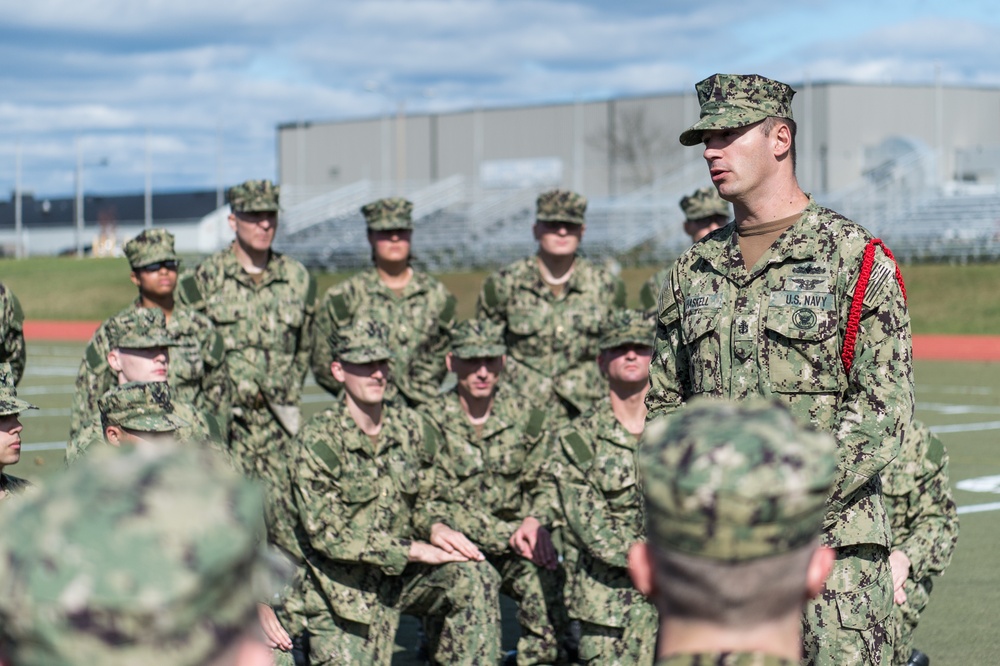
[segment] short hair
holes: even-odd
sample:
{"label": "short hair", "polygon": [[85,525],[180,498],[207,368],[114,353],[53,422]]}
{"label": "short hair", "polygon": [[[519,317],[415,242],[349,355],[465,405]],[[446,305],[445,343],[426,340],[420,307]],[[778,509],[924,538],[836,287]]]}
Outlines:
{"label": "short hair", "polygon": [[793,171],[795,170],[797,157],[795,139],[797,128],[796,122],[791,119],[771,116],[764,119],[761,123],[761,130],[765,137],[769,136],[772,130],[780,124],[784,124],[789,128],[791,135],[790,156],[792,161]]}
{"label": "short hair", "polygon": [[799,610],[805,598],[807,570],[819,541],[814,541],[806,546],[783,554],[739,562],[730,562],[696,556],[648,545],[652,552],[657,593],[654,600],[662,606],[660,610],[680,619],[708,622],[734,629],[750,628]]}

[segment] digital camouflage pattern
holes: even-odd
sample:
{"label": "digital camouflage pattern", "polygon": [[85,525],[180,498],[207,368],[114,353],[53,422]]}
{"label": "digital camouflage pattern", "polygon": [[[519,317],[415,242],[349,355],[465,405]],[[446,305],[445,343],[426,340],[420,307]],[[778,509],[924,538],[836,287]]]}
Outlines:
{"label": "digital camouflage pattern", "polygon": [[103,428],[114,425],[131,430],[156,433],[171,432],[190,424],[174,415],[168,385],[164,382],[129,382],[111,389],[102,396],[98,402]]}
{"label": "digital camouflage pattern", "polygon": [[[559,503],[574,547],[579,553],[566,600],[571,618],[581,620],[580,656],[582,663],[603,664],[648,664],[653,660],[659,621],[655,608],[632,584],[627,568],[627,554],[632,544],[645,540],[644,512],[635,459],[639,442],[615,417],[609,398],[605,397],[554,436],[560,450],[552,467],[552,476],[558,488]],[[652,332],[648,322],[645,330]]]}
{"label": "digital camouflage pattern", "polygon": [[389,335],[388,326],[381,322],[370,319],[359,319],[346,329],[330,336],[328,343],[332,350],[334,359],[341,362],[357,364],[366,364],[381,361],[388,361],[394,356],[389,344]]}
{"label": "digital camouflage pattern", "polygon": [[666,418],[649,424],[644,435],[639,462],[644,492],[649,540],[658,547],[703,558],[732,562],[742,562],[791,552],[812,543],[820,532],[826,510],[827,499],[837,475],[837,446],[831,434],[801,428],[782,404],[757,398],[736,402],[700,399]]}
{"label": "digital camouflage pattern", "polygon": [[[864,249],[871,235],[860,226],[810,200],[800,219],[763,255],[751,272],[745,268],[733,225],[722,228],[689,249],[673,266],[660,295],[657,334],[651,368],[651,388],[646,398],[651,419],[669,413],[697,394],[740,400],[762,395],[787,405],[798,421],[835,435],[839,446],[838,478],[827,506],[823,543],[836,548],[874,543],[887,556],[890,530],[877,476],[898,452],[901,434],[911,421],[913,410],[912,359],[909,314],[891,262],[878,252],[864,303],[855,360],[849,374],[840,361],[847,321]],[[811,616],[806,638],[814,639],[820,625],[824,634],[853,637],[886,632],[882,622],[891,609],[891,586],[884,558],[875,572],[845,571],[861,562],[840,561],[820,602],[831,613],[824,619]],[[863,617],[842,613],[850,628],[841,631],[836,606],[864,592],[851,586],[861,579],[883,586]],[[827,659],[807,651],[808,663],[833,664],[839,660],[834,650]],[[868,641],[876,654],[882,652],[882,642]]]}
{"label": "digital camouflage pattern", "polygon": [[942,442],[921,422],[915,420],[905,433],[899,455],[881,474],[884,495],[889,512],[892,535],[891,550],[904,552],[910,560],[910,573],[903,587],[908,599],[902,604],[894,604],[894,664],[905,664],[912,650],[912,635],[929,600],[934,577],[942,575],[949,564],[958,539],[959,521],[948,475],[948,453]]}
{"label": "digital camouflage pattern", "polygon": [[615,311],[625,306],[625,289],[622,280],[578,255],[573,264],[573,272],[559,296],[555,296],[541,277],[537,258],[533,256],[511,264],[488,277],[484,282],[477,301],[477,317],[488,319],[504,326],[508,360],[505,380],[524,395],[530,395],[547,408],[554,419],[565,420],[576,416],[607,393],[607,382],[600,374],[596,361],[603,322]]}
{"label": "digital camouflage pattern", "polygon": [[10,364],[14,378],[14,384],[18,383],[23,375],[26,361],[26,352],[23,332],[24,314],[18,299],[8,287],[0,283],[0,313],[2,317],[0,321],[0,362]]}
{"label": "digital camouflage pattern", "polygon": [[686,221],[696,221],[715,216],[722,216],[728,220],[731,216],[730,204],[723,200],[714,186],[706,186],[698,189],[694,192],[681,198],[679,205],[685,215]]}
{"label": "digital camouflage pattern", "polygon": [[251,179],[230,188],[227,194],[227,200],[233,212],[276,212],[280,210],[279,201],[280,187],[269,180],[255,180]]}
{"label": "digital camouflage pattern", "polygon": [[6,362],[0,362],[0,416],[4,416],[18,414],[30,409],[38,409],[36,406],[17,397],[16,382],[17,384],[17,376],[15,371],[11,364]]}
{"label": "digital camouflage pattern", "polygon": [[702,131],[709,130],[737,128],[747,126],[770,117],[792,119],[792,99],[795,92],[789,85],[758,75],[715,74],[697,83],[696,88],[701,109],[700,118],[694,125],[680,135],[680,143],[686,146],[694,146],[702,143]]}
{"label": "digital camouflage pattern", "polygon": [[709,653],[673,655],[659,659],[655,662],[656,666],[797,666],[800,663],[778,657],[757,652],[753,653],[730,653]]}
{"label": "digital camouflage pattern", "polygon": [[[453,664],[491,664],[499,660],[499,582],[496,572],[486,563],[454,563],[436,567],[407,564],[411,541],[419,536],[413,522],[422,497],[426,497],[433,482],[430,462],[437,448],[437,431],[413,410],[386,403],[378,436],[371,439],[359,429],[343,401],[314,416],[303,428],[293,444],[292,490],[307,543],[302,544],[311,589],[296,599],[300,614],[308,618],[311,664],[367,663],[389,664],[400,612],[433,617],[440,623],[440,638],[431,648],[435,662]],[[322,604],[320,608],[308,608],[311,599]]]}
{"label": "digital camouflage pattern", "polygon": [[372,231],[413,230],[412,218],[413,204],[404,198],[400,197],[391,197],[377,200],[362,206],[361,212],[365,219],[367,230]]}
{"label": "digital camouflage pattern", "polygon": [[174,235],[164,229],[153,228],[145,230],[125,243],[123,250],[125,255],[133,269],[164,261],[180,261],[174,249]]}
{"label": "digital camouflage pattern", "polygon": [[637,310],[626,309],[616,312],[612,315],[606,325],[599,342],[599,351],[605,351],[628,345],[644,345],[652,347],[655,331],[654,316]]}
{"label": "digital camouflage pattern", "polygon": [[[228,427],[231,392],[230,381],[225,367],[223,343],[212,322],[206,315],[178,304],[164,325],[169,349],[168,381],[175,402],[189,404],[202,413],[212,414],[224,436]],[[114,331],[126,329],[135,322],[136,310],[145,311],[159,322],[160,317],[149,313],[160,310],[141,308],[141,301],[137,298],[134,303],[102,323],[92,337],[80,366],[72,399],[70,431],[71,439],[79,436],[81,429],[98,414],[97,401],[105,392],[117,384],[117,375],[107,362],[107,355],[113,348],[111,339],[117,337]]]}
{"label": "digital camouflage pattern", "polygon": [[241,267],[231,246],[204,260],[194,271],[180,279],[178,291],[181,303],[207,316],[221,337],[226,370],[232,392],[232,413],[228,436],[233,455],[252,478],[270,479],[272,471],[279,478],[287,439],[298,430],[301,389],[308,367],[312,343],[311,333],[315,295],[315,282],[301,263],[273,251],[267,266],[257,281]]}
{"label": "digital camouflage pattern", "polygon": [[257,542],[261,526],[260,492],[207,452],[167,450],[139,450],[82,464],[64,475],[44,493],[23,502],[4,516],[0,549],[0,642],[10,649],[12,662],[18,666],[133,665],[195,666],[209,662],[251,630],[256,617],[255,585],[267,568]]}
{"label": "digital camouflage pattern", "polygon": [[486,319],[469,319],[457,324],[451,334],[451,353],[456,357],[462,359],[494,358],[506,355],[506,347],[504,343],[504,330],[501,325]]}
{"label": "digital camouflage pattern", "polygon": [[389,347],[392,351],[387,399],[391,400],[400,393],[409,404],[419,404],[435,397],[446,372],[444,360],[449,344],[449,334],[455,320],[456,300],[438,280],[416,269],[402,293],[398,296],[383,283],[373,266],[332,287],[325,293],[317,312],[311,364],[317,383],[337,397],[343,388],[331,375],[332,347],[325,341],[346,331],[357,318],[373,319],[388,326]]}
{"label": "digital camouflage pattern", "polygon": [[588,202],[586,196],[567,190],[556,189],[545,192],[539,195],[536,201],[536,220],[540,222],[566,222],[581,225],[585,223],[585,214]]}
{"label": "digital camouflage pattern", "polygon": [[[508,541],[526,516],[534,516],[544,526],[551,526],[556,520],[551,499],[537,501],[539,496],[547,494],[547,463],[550,453],[545,431],[545,413],[531,406],[528,399],[505,389],[501,382],[488,418],[479,433],[464,411],[455,390],[423,406],[421,412],[437,428],[441,442],[434,459],[434,483],[426,503],[415,519],[420,537],[428,538],[432,524],[441,523],[462,533],[477,545],[500,575],[500,591],[517,601],[521,634],[517,647],[519,664],[547,664],[556,662],[560,655],[560,639],[567,626],[559,573],[540,568],[511,549]],[[462,339],[481,350],[484,343],[496,345],[495,336],[475,334],[476,326],[463,322],[458,328],[468,334]]]}
{"label": "digital camouflage pattern", "polygon": [[669,275],[671,269],[668,267],[659,270],[645,282],[640,289],[639,298],[640,305],[643,310],[654,315],[658,314],[658,297],[662,289],[663,284]]}

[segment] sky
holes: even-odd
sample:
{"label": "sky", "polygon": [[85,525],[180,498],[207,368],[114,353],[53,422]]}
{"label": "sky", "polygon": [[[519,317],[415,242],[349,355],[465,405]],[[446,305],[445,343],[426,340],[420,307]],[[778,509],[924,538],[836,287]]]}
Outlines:
{"label": "sky", "polygon": [[34,0],[0,2],[0,199],[14,190],[19,156],[22,189],[38,196],[73,196],[78,158],[87,193],[134,193],[143,191],[148,170],[154,190],[212,189],[251,178],[276,178],[276,126],[283,123],[379,116],[403,102],[408,111],[421,112],[572,101],[689,90],[695,82],[715,72],[757,73],[788,82],[933,83],[938,76],[945,85],[1000,86],[1000,15],[993,2],[972,0],[523,0],[142,0]]}

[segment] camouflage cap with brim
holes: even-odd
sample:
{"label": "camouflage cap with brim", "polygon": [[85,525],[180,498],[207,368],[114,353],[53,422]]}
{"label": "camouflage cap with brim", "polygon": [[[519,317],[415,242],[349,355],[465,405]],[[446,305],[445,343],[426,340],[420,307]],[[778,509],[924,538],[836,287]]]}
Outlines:
{"label": "camouflage cap with brim", "polygon": [[142,432],[152,432],[156,433],[171,432],[190,424],[174,415],[167,382],[130,382],[111,389],[99,398],[98,407],[102,417],[102,423]]}
{"label": "camouflage cap with brim", "polygon": [[451,352],[454,356],[462,359],[493,358],[505,355],[507,350],[504,340],[504,329],[502,325],[486,319],[472,319],[463,321],[456,325],[451,334]]}
{"label": "camouflage cap with brim", "polygon": [[538,196],[536,204],[537,208],[536,220],[540,222],[563,222],[581,225],[585,224],[585,214],[588,202],[586,196],[567,190],[556,189],[544,192]]}
{"label": "camouflage cap with brim", "polygon": [[280,208],[279,203],[280,187],[269,180],[248,180],[230,188],[227,194],[227,200],[233,212],[278,212]]}
{"label": "camouflage cap with brim", "polygon": [[374,320],[365,319],[354,322],[351,326],[341,330],[335,330],[328,339],[335,360],[358,364],[363,364],[389,360],[393,355],[389,343],[388,330],[386,324]]}
{"label": "camouflage cap with brim", "polygon": [[361,208],[361,212],[365,219],[367,230],[374,231],[413,230],[413,225],[412,219],[413,203],[406,199],[401,197],[392,197],[377,200],[366,204]]}
{"label": "camouflage cap with brim", "polygon": [[158,308],[149,308],[133,307],[122,311],[107,321],[105,325],[105,329],[111,349],[147,349],[151,348],[177,346],[177,341],[169,335],[166,328],[167,324],[163,311]]}
{"label": "camouflage cap with brim", "polygon": [[124,244],[124,253],[132,268],[137,268],[164,261],[180,261],[174,249],[174,235],[167,231],[162,229],[147,229]]}
{"label": "camouflage cap with brim", "polygon": [[694,193],[684,196],[678,204],[684,213],[687,222],[695,222],[713,217],[720,216],[728,220],[731,216],[729,203],[723,200],[714,186],[709,186],[698,189]]}
{"label": "camouflage cap with brim", "polygon": [[605,324],[602,334],[599,340],[599,350],[604,351],[627,345],[640,345],[653,346],[655,334],[655,320],[653,314],[637,310],[622,310],[613,314]]}
{"label": "camouflage cap with brim", "polygon": [[692,401],[676,413],[647,425],[640,450],[639,465],[644,492],[649,543],[661,548],[715,560],[739,562],[786,553],[805,546],[819,536],[837,466],[837,449],[832,435],[809,430],[797,424],[785,407],[762,399],[737,402],[703,399]]}
{"label": "camouflage cap with brim", "polygon": [[0,640],[13,664],[20,666],[183,666],[210,663],[253,628],[260,589],[254,584],[272,566],[259,546],[264,527],[260,488],[233,472],[226,461],[207,449],[167,447],[126,450],[113,457],[99,456],[82,459],[44,492],[19,504],[0,518],[4,539],[0,540]]}
{"label": "camouflage cap with brim", "polygon": [[30,409],[38,409],[35,405],[18,398],[15,383],[13,370],[9,363],[0,363],[0,416],[4,416],[15,415]]}
{"label": "camouflage cap with brim", "polygon": [[786,84],[758,75],[715,74],[699,82],[696,86],[701,111],[699,120],[690,128],[682,133],[679,138],[681,145],[692,146],[702,143],[702,132],[706,130],[729,129],[747,126],[770,117],[793,119],[791,102],[795,91]]}

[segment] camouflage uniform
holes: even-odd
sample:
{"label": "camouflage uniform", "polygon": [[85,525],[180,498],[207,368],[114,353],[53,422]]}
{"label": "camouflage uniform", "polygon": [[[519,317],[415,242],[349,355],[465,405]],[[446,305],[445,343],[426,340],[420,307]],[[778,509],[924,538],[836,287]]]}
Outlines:
{"label": "camouflage uniform", "polygon": [[[637,460],[644,498],[648,541],[659,551],[735,567],[811,547],[820,533],[828,496],[836,480],[837,446],[829,434],[802,429],[779,404],[757,399],[736,403],[700,399],[671,416],[648,425]],[[767,646],[754,652],[722,652],[706,644],[703,652],[665,656],[656,661],[657,666],[791,666],[799,661],[765,654]],[[751,618],[739,630],[745,632],[756,622],[773,621],[772,617]],[[708,625],[720,622],[720,618],[699,616],[696,621]],[[692,597],[710,590],[688,590],[684,596]],[[672,627],[663,627],[668,638]]]}
{"label": "camouflage uniform", "polygon": [[[317,310],[311,363],[316,382],[335,395],[339,395],[342,388],[329,371],[332,355],[326,340],[332,335],[349,327],[356,318],[361,317],[386,323],[389,327],[390,345],[394,352],[390,365],[392,390],[387,397],[390,401],[398,390],[410,405],[420,404],[436,397],[446,372],[444,357],[447,351],[449,331],[454,323],[456,300],[438,280],[427,274],[414,270],[411,278],[401,294],[397,294],[383,283],[375,268],[369,268],[330,288],[324,296]],[[362,208],[368,231],[412,230],[412,203],[402,198],[387,198],[367,204]]]}
{"label": "camouflage uniform", "polygon": [[[17,397],[16,386],[16,376],[11,365],[6,362],[0,362],[0,417],[4,416],[17,415],[28,409],[37,409],[37,407]],[[4,473],[4,465],[0,463],[0,501],[21,494],[33,485],[26,480]]]}
{"label": "camouflage uniform", "polygon": [[[300,418],[299,407],[301,388],[308,368],[315,292],[315,282],[301,263],[272,251],[267,266],[257,281],[243,269],[237,259],[234,248],[230,247],[204,260],[193,272],[181,278],[178,291],[180,302],[208,316],[221,336],[233,395],[232,418],[229,433],[229,446],[250,477],[268,479],[273,483],[281,483],[279,470],[283,463],[287,441],[298,430]],[[248,181],[229,190],[229,203],[235,212],[276,211],[278,207],[278,188],[267,181]]]}
{"label": "camouflage uniform", "polygon": [[[309,662],[314,665],[355,663],[389,664],[400,613],[440,618],[441,634],[431,653],[436,662],[454,664],[492,664],[499,659],[499,579],[488,563],[464,562],[432,566],[408,562],[410,543],[418,536],[414,523],[419,496],[426,497],[433,478],[429,465],[437,446],[437,432],[416,412],[394,403],[385,403],[381,417],[382,427],[376,439],[362,433],[347,409],[346,398],[312,418],[295,438],[291,472],[293,493],[306,543],[301,544],[308,574],[305,588],[296,601],[300,613],[308,618]],[[362,320],[337,336],[335,357],[353,363],[370,363],[391,357],[383,324]]]}
{"label": "camouflage uniform", "polygon": [[18,299],[8,287],[0,283],[0,329],[0,362],[11,364],[15,385],[19,382],[24,373],[26,355],[23,331],[24,314]]}
{"label": "camouflage uniform", "polygon": [[[798,419],[837,436],[841,461],[824,528],[824,543],[837,549],[838,559],[824,594],[810,603],[805,612],[806,664],[890,663],[891,632],[887,622],[892,606],[891,576],[887,561],[890,531],[878,475],[898,452],[901,434],[912,418],[913,404],[910,319],[892,261],[877,252],[862,311],[853,366],[847,373],[841,358],[849,313],[866,243],[873,237],[864,228],[811,200],[798,221],[781,235],[749,272],[745,267],[734,225],[727,225],[691,248],[674,265],[660,295],[657,333],[647,402],[651,419],[674,410],[693,396],[708,395],[738,400],[762,395],[785,403]],[[745,125],[770,116],[791,118],[791,88],[768,79],[717,75],[698,84],[703,119],[680,137],[685,146],[700,143],[702,130]]]}
{"label": "camouflage uniform", "polygon": [[[728,220],[731,216],[729,204],[719,196],[718,192],[714,186],[700,188],[690,195],[686,195],[680,199],[679,205],[685,215],[685,223],[696,223],[714,218],[724,218]],[[657,299],[663,284],[671,269],[667,267],[659,270],[643,284],[640,290],[639,298],[642,309],[656,314]]]}
{"label": "camouflage uniform", "polygon": [[[602,323],[611,312],[625,306],[625,286],[618,277],[580,257],[575,258],[572,274],[557,297],[541,277],[536,257],[530,257],[511,264],[488,277],[483,284],[477,303],[477,317],[489,319],[505,325],[505,340],[508,351],[507,381],[521,394],[548,406],[552,416],[560,420],[575,417],[606,393],[607,383],[600,375],[595,360]],[[561,221],[583,225],[587,199],[572,192],[557,190],[539,195],[537,221]]]}
{"label": "camouflage uniform", "polygon": [[[178,304],[166,322],[167,333],[174,341],[171,351],[168,379],[175,404],[185,403],[203,412],[215,415],[224,433],[228,426],[228,411],[231,395],[228,376],[224,364],[222,341],[210,319],[203,314]],[[70,439],[76,437],[97,409],[97,399],[116,384],[116,374],[106,362],[107,354],[111,350],[108,329],[117,318],[129,316],[130,311],[141,307],[141,296],[132,305],[102,323],[90,341],[79,369],[71,410]],[[133,270],[163,261],[180,261],[174,250],[174,236],[163,229],[148,229],[126,243],[124,250]]]}
{"label": "camouflage uniform", "polygon": [[[465,535],[478,546],[501,576],[501,592],[517,601],[521,635],[517,649],[517,664],[551,664],[559,660],[559,643],[567,624],[558,573],[541,568],[511,549],[508,540],[528,515],[537,518],[544,527],[555,523],[551,500],[536,502],[537,497],[548,492],[543,477],[549,452],[544,430],[545,413],[532,407],[529,400],[504,387],[501,380],[489,415],[479,435],[467,418],[456,389],[421,408],[423,415],[436,426],[443,441],[434,459],[435,486],[418,522],[422,538],[428,538],[432,524],[441,523]],[[453,332],[452,354],[460,358],[494,358],[504,355],[503,328],[490,321],[463,321]]]}
{"label": "camouflage uniform", "polygon": [[253,583],[267,579],[275,568],[262,555],[258,538],[262,528],[259,490],[205,451],[136,449],[114,456],[97,458],[74,467],[45,493],[24,502],[4,517],[0,550],[0,644],[9,649],[10,662],[19,666],[77,665],[128,666],[194,666],[211,663],[244,638],[256,623],[256,598],[266,590]]}
{"label": "camouflage uniform", "polygon": [[900,454],[881,474],[883,489],[893,536],[891,549],[902,551],[910,559],[910,570],[904,588],[907,598],[904,603],[893,607],[895,621],[894,664],[904,664],[910,659],[912,634],[927,603],[933,586],[932,576],[942,575],[949,564],[958,538],[959,522],[948,476],[948,454],[942,442],[922,423],[915,420],[905,433]]}
{"label": "camouflage uniform", "polygon": [[[567,600],[570,617],[581,621],[580,659],[583,664],[648,664],[653,660],[658,622],[657,610],[634,588],[627,570],[627,554],[631,544],[645,539],[644,515],[635,462],[639,440],[621,425],[613,411],[610,398],[606,397],[556,434],[562,455],[554,470],[561,509],[579,555]],[[651,320],[634,311],[624,311],[617,314],[600,340],[601,351],[629,344],[651,345],[653,333]]]}

